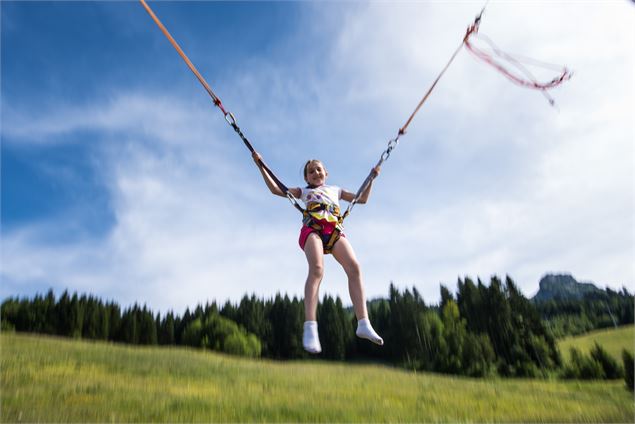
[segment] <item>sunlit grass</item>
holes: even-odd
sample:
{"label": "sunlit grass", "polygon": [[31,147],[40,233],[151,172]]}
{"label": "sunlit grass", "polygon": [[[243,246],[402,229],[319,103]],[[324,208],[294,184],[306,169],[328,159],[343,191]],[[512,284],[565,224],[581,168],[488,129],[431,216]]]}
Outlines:
{"label": "sunlit grass", "polygon": [[569,360],[569,351],[571,347],[575,347],[587,354],[596,342],[601,346],[612,356],[621,363],[622,359],[622,350],[626,349],[632,353],[635,351],[635,325],[628,325],[621,327],[594,331],[581,335],[562,339],[559,343],[559,348],[565,360]]}
{"label": "sunlit grass", "polygon": [[630,422],[635,414],[632,393],[625,390],[623,382],[580,382],[574,381],[507,379],[480,380],[405,371],[385,366],[306,361],[279,362],[243,359],[195,350],[168,348],[145,348],[4,333],[0,338],[2,371],[2,422],[34,422],[38,421],[73,422],[237,422],[253,421],[282,422],[445,422],[468,421],[529,422]]}

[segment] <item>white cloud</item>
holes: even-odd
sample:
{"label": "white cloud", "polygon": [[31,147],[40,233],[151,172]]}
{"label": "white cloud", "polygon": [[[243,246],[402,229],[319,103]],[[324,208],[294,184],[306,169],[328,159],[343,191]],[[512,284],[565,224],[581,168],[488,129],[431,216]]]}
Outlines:
{"label": "white cloud", "polygon": [[[514,86],[490,68],[461,52],[417,117],[377,183],[387,183],[389,193],[376,191],[372,205],[377,222],[368,220],[361,233],[381,235],[362,239],[360,244],[377,248],[359,255],[376,265],[370,273],[380,280],[394,279],[404,284],[418,284],[423,295],[437,297],[439,280],[453,285],[456,276],[467,274],[487,279],[492,274],[509,273],[531,295],[544,271],[568,270],[583,279],[633,288],[635,284],[633,234],[633,124],[630,116],[634,107],[633,76],[634,40],[632,5],[620,3],[602,4],[560,3],[553,5],[518,3],[491,4],[480,29],[506,49],[555,62],[560,60],[575,70],[575,78],[553,93],[561,111],[553,111],[539,93]],[[455,47],[448,42],[459,30],[438,16],[419,25],[411,25],[418,15],[443,5],[395,7],[374,3],[365,10],[356,10],[351,28],[345,24],[335,59],[342,64],[341,74],[354,74],[361,102],[373,102],[386,119],[422,80],[432,81]],[[471,4],[461,3],[451,15],[443,8],[442,17],[473,16]],[[414,179],[387,176],[393,169]],[[399,94],[393,98],[380,92],[387,87]],[[387,201],[391,210],[378,205]],[[428,64],[437,60],[436,70]]]}
{"label": "white cloud", "polygon": [[[163,310],[173,307],[179,310],[207,299],[237,299],[246,293],[275,294],[272,279],[284,293],[292,276],[278,275],[281,269],[296,269],[300,266],[281,265],[282,258],[295,254],[302,260],[301,252],[292,250],[296,227],[283,223],[283,218],[298,218],[293,212],[272,213],[259,205],[265,187],[248,155],[241,150],[241,161],[232,160],[231,146],[235,141],[230,131],[218,137],[220,125],[208,125],[209,119],[202,119],[203,111],[178,99],[157,98],[136,94],[122,96],[104,105],[95,105],[89,109],[62,110],[26,128],[12,123],[8,132],[22,143],[45,142],[58,135],[85,130],[106,134],[106,138],[99,141],[102,159],[101,172],[110,194],[115,224],[105,238],[51,244],[43,239],[53,226],[58,231],[76,231],[75,227],[61,230],[57,221],[7,233],[3,239],[3,291],[8,295],[26,285],[33,285],[42,290],[50,285],[112,296],[123,303],[146,302]],[[263,257],[263,253],[274,251],[281,255],[278,260]],[[286,208],[284,203],[278,201],[277,208]],[[285,246],[281,246],[280,238],[287,238]],[[48,122],[61,122],[54,126]]]}

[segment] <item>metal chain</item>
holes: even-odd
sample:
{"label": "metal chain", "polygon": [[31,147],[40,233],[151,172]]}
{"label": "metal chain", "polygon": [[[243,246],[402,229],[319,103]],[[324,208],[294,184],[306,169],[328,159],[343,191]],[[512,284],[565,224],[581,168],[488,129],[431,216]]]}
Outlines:
{"label": "metal chain", "polygon": [[397,145],[398,144],[401,133],[400,133],[394,138],[389,140],[387,147],[387,148],[381,155],[378,165],[380,165],[389,158],[392,151]]}
{"label": "metal chain", "polygon": [[[377,176],[374,172],[374,168],[362,184],[358,190],[353,200],[349,204],[345,212],[340,219],[340,225],[345,218],[349,215],[356,204],[358,199],[361,195],[368,187]],[[379,167],[389,158],[392,151],[398,144],[400,136],[405,133],[401,129],[395,138],[389,140],[386,150],[382,153],[378,162],[375,167]]]}

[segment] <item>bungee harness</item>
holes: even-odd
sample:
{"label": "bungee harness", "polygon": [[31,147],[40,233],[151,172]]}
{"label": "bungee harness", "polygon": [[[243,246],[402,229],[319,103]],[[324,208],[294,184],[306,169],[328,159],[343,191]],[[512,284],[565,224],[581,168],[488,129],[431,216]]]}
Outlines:
{"label": "bungee harness", "polygon": [[[548,95],[547,90],[555,87],[571,78],[572,74],[564,67],[558,67],[561,71],[559,75],[549,82],[544,83],[538,82],[528,70],[522,66],[521,62],[530,63],[536,66],[554,68],[554,66],[526,58],[522,58],[505,53],[499,49],[485,36],[478,37],[490,45],[493,53],[488,53],[478,48],[471,42],[470,37],[477,36],[482,16],[489,1],[484,6],[473,22],[467,29],[462,41],[408,118],[403,126],[399,128],[396,136],[388,141],[387,148],[381,154],[379,160],[359,188],[344,213],[340,215],[340,209],[331,211],[339,220],[333,231],[323,242],[325,253],[331,253],[333,247],[341,235],[343,221],[349,216],[358,200],[378,175],[375,169],[381,166],[389,157],[417,113],[426,101],[463,46],[477,58],[492,66],[513,82],[524,87],[540,90],[553,107],[555,101]],[[212,99],[214,104],[223,114],[226,121],[238,135],[252,154],[256,151],[238,125],[234,114],[226,110],[220,99],[213,91],[205,80],[149,6],[145,0],[139,0],[142,5],[194,74]],[[273,172],[260,158],[256,164],[267,173],[295,208],[303,214],[303,223],[317,231],[322,236],[323,227],[310,214],[324,209],[326,205],[307,205],[306,209],[301,206],[285,184],[281,182]],[[494,59],[494,56],[506,61],[513,65],[526,75],[528,79],[524,79],[510,71]]]}
{"label": "bungee harness", "polygon": [[[330,254],[336,242],[340,239],[343,228],[342,223],[343,219],[340,213],[340,208],[335,205],[327,205],[315,202],[316,203],[309,203],[303,213],[303,225],[312,228],[319,235],[322,240],[323,246],[323,252],[326,254]],[[330,234],[324,233],[324,226],[317,221],[311,214],[327,210],[333,215],[337,217],[338,221]]]}

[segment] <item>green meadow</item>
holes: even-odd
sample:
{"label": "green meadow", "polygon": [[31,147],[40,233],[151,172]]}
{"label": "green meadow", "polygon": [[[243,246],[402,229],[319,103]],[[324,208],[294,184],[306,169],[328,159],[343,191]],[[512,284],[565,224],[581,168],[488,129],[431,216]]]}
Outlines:
{"label": "green meadow", "polygon": [[334,363],[317,360],[284,362],[245,359],[192,349],[156,347],[147,348],[18,334],[1,334],[1,422],[8,422],[263,422],[627,422],[632,422],[635,412],[632,393],[624,389],[624,381],[580,381],[505,379],[482,380],[406,371],[380,365]]}
{"label": "green meadow", "polygon": [[596,341],[601,346],[621,364],[622,362],[622,350],[625,349],[633,353],[635,350],[635,325],[628,325],[612,329],[607,329],[594,331],[577,336],[564,338],[558,344],[560,350],[565,360],[569,360],[569,351],[571,347],[575,347],[584,353],[588,354]]}

